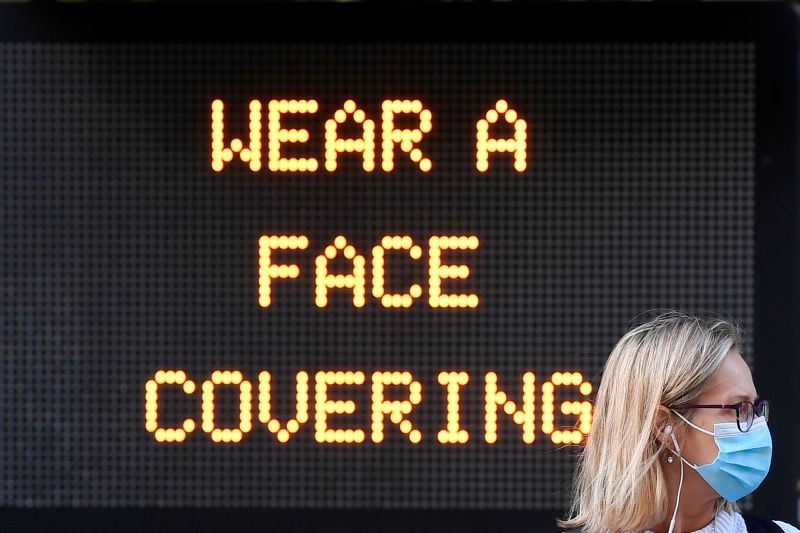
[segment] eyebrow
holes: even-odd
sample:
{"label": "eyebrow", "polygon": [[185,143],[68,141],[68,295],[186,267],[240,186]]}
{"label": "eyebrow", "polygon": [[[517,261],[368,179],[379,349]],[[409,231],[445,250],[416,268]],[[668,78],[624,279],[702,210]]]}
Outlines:
{"label": "eyebrow", "polygon": [[750,401],[754,402],[759,401],[760,397],[757,393],[754,399],[749,395],[740,394],[740,395],[730,397],[726,403],[734,403],[738,401]]}

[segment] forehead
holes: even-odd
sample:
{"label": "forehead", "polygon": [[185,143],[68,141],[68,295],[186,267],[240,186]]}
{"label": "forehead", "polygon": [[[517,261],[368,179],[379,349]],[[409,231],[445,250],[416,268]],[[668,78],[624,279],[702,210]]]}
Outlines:
{"label": "forehead", "polygon": [[738,401],[744,399],[754,399],[757,395],[750,370],[746,362],[741,356],[737,350],[733,349],[727,353],[722,362],[710,379],[710,387],[703,396],[725,403]]}

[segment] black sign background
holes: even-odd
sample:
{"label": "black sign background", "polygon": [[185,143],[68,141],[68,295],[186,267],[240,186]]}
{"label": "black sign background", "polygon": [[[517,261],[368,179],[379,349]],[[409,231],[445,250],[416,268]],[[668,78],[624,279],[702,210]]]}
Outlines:
{"label": "black sign background", "polygon": [[[554,370],[578,370],[599,384],[599,368],[629,319],[647,308],[722,309],[746,327],[758,387],[779,399],[781,379],[797,379],[787,343],[759,323],[784,304],[795,310],[784,288],[759,313],[759,298],[769,298],[759,275],[778,276],[795,252],[772,250],[784,224],[794,223],[794,210],[774,221],[760,209],[778,206],[795,162],[785,158],[796,128],[773,144],[767,126],[786,119],[790,72],[765,51],[775,44],[761,32],[778,12],[742,5],[739,9],[697,9],[695,15],[732,24],[697,34],[702,25],[674,26],[676,33],[645,36],[656,11],[505,6],[459,9],[469,24],[458,29],[446,21],[456,13],[440,7],[398,12],[392,31],[374,9],[314,6],[332,25],[321,33],[283,28],[313,12],[295,6],[206,7],[199,25],[179,27],[180,11],[171,6],[35,11],[32,7],[7,10],[2,44],[4,306],[2,501],[5,506],[28,507],[243,506],[269,508],[521,509],[542,512],[563,507],[574,453],[550,442],[538,429],[533,446],[520,442],[519,430],[503,417],[497,444],[483,442],[483,373],[494,370],[512,399],[521,395],[521,372],[537,372],[537,416],[540,416],[540,386]],[[254,430],[239,444],[215,444],[198,428],[183,444],[157,444],[144,428],[144,383],[157,369],[182,368],[199,384],[213,369],[239,369],[254,383],[262,368],[274,372],[274,412],[293,412],[293,376],[299,370],[407,370],[423,383],[423,399],[412,417],[424,440],[413,446],[395,428],[379,446],[319,444],[313,440],[313,418],[288,444],[279,444],[255,419]],[[256,98],[314,98],[320,102],[317,116],[291,118],[309,129],[308,152],[321,159],[323,123],[348,97],[379,124],[382,99],[419,98],[433,112],[433,129],[421,143],[435,167],[425,174],[396,152],[396,171],[364,173],[354,156],[340,156],[340,170],[310,174],[252,172],[234,161],[219,174],[210,169],[210,100],[221,97],[226,103],[226,129],[243,138],[247,101]],[[409,310],[384,309],[368,296],[367,307],[354,310],[347,296],[333,296],[328,309],[313,306],[313,259],[336,235],[345,235],[369,261],[369,250],[384,234],[408,234],[424,246],[429,235],[464,234],[480,237],[477,251],[453,255],[471,267],[470,281],[452,287],[467,288],[482,298],[477,310],[429,309],[424,296]],[[503,97],[529,123],[528,170],[511,171],[510,156],[493,156],[489,173],[474,171],[474,122]],[[257,306],[257,240],[261,234],[307,234],[309,250],[285,258],[297,260],[303,274],[297,281],[275,281],[271,308]],[[445,422],[445,397],[435,375],[441,370],[468,370],[471,382],[462,392],[462,422],[472,439],[464,446],[443,446],[434,439]],[[369,428],[369,385],[353,394],[360,414],[336,419],[351,427]],[[782,427],[779,408],[775,417],[776,461],[793,461],[778,444],[796,428]],[[143,32],[115,33],[107,16],[133,17]],[[425,279],[425,265],[397,264],[398,280]],[[199,391],[193,403],[167,398],[163,410],[191,409],[199,425]],[[234,20],[249,15],[270,30],[238,31]],[[760,361],[781,361],[789,377],[771,376]],[[762,491],[792,478],[773,470]],[[58,22],[49,30],[27,24],[46,15]],[[676,7],[657,14],[686,22]],[[735,23],[757,15],[765,22],[744,26]],[[589,29],[589,20],[602,20],[604,29]]]}

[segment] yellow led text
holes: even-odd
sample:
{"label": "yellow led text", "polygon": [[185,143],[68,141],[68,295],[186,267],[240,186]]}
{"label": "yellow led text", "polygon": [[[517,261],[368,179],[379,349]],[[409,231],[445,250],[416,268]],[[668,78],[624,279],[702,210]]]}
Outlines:
{"label": "yellow led text", "polygon": [[[394,171],[396,145],[422,173],[432,171],[433,163],[420,147],[424,136],[433,130],[433,113],[418,99],[387,99],[381,103],[381,169],[386,172]],[[363,171],[368,173],[376,170],[376,121],[369,118],[353,99],[348,99],[324,121],[324,169],[329,172],[337,171],[340,153],[361,153]],[[475,124],[476,146],[476,169],[480,172],[488,172],[490,153],[513,153],[513,169],[521,173],[527,169],[527,122],[503,99],[499,99]],[[301,114],[316,114],[319,110],[319,103],[313,99],[272,99],[267,102],[267,145],[268,169],[273,172],[316,172],[319,168],[319,160],[314,157],[283,157],[281,148],[286,143],[308,143],[312,135],[305,128],[284,128],[283,123],[284,115]],[[218,173],[237,156],[253,173],[262,169],[262,152],[263,106],[261,100],[253,99],[248,104],[248,144],[236,136],[226,145],[225,103],[218,98],[211,101],[211,168]],[[513,136],[508,138],[490,137],[490,127],[502,119],[514,129]],[[340,138],[339,127],[348,122],[360,126],[361,135],[354,138]],[[417,127],[405,128],[398,127],[397,118],[403,115],[413,115]]]}
{"label": "yellow led text", "polygon": [[[201,427],[214,443],[239,443],[253,428],[252,385],[238,370],[214,370],[201,387]],[[423,429],[412,421],[412,411],[422,409],[423,394],[422,383],[409,371],[373,371],[370,375],[371,399],[369,407],[371,422],[369,434],[373,443],[383,443],[387,436],[385,425],[387,417],[410,444],[419,444],[424,438]],[[521,429],[521,442],[529,445],[535,443],[536,417],[536,376],[534,372],[524,372],[521,377],[522,388],[521,401],[510,399],[508,393],[500,388],[497,372],[489,371],[483,375],[484,413],[484,442],[494,446],[498,441],[499,425],[512,423]],[[319,443],[360,444],[366,441],[368,430],[357,427],[330,427],[331,415],[340,418],[357,413],[357,403],[351,399],[331,399],[331,386],[357,387],[366,384],[367,373],[363,371],[319,371],[314,374],[314,440]],[[580,401],[561,401],[560,416],[578,416],[580,423],[556,429],[555,394],[556,388],[575,387],[580,396],[588,398],[592,392],[592,384],[584,379],[580,372],[557,371],[541,387],[541,430],[555,444],[579,444],[590,431],[593,413],[593,403],[587,399]],[[283,422],[272,415],[271,374],[267,370],[258,373],[257,421],[280,443],[287,443],[308,423],[310,414],[310,373],[302,369],[296,373],[296,407],[294,416]],[[194,381],[188,379],[184,370],[158,370],[145,383],[145,428],[158,443],[182,443],[195,429],[196,421],[186,417],[180,427],[162,427],[159,423],[159,386],[179,386],[185,396],[195,397],[197,393]],[[438,444],[466,444],[469,440],[469,431],[460,425],[462,392],[470,381],[469,373],[464,371],[449,371],[437,373],[437,383],[446,389],[446,405],[426,407],[447,410],[440,418],[447,421],[435,432]],[[215,411],[215,390],[225,386],[238,388],[238,424],[234,427],[217,427]],[[408,391],[406,399],[388,400],[385,396],[386,387],[399,387]],[[509,417],[498,417],[500,411]]]}
{"label": "yellow led text", "polygon": [[[526,161],[527,155],[527,122],[520,118],[514,109],[510,109],[507,102],[501,99],[497,101],[494,108],[489,110],[484,117],[477,122],[476,129],[476,167],[479,172],[486,172],[489,168],[489,153],[508,152],[514,154],[514,169],[518,172],[526,171],[527,165]],[[501,116],[505,121],[514,127],[514,138],[503,138],[497,139],[489,137],[489,128],[491,124],[497,123]]]}
{"label": "yellow led text", "polygon": [[[366,303],[366,259],[340,234],[315,259],[315,305],[320,308],[328,307],[329,292],[334,289],[345,289],[352,292],[352,303],[354,307],[364,307]],[[466,264],[443,264],[442,259],[443,250],[472,251],[479,247],[479,237],[472,235],[443,235],[430,237],[428,241],[428,305],[434,308],[476,308],[479,304],[479,296],[473,293],[444,293],[442,287],[444,279],[467,279],[471,272]],[[405,293],[385,293],[386,268],[386,253],[391,250],[406,250],[413,261],[420,260],[423,254],[421,247],[408,235],[391,235],[383,237],[372,249],[371,295],[387,308],[408,308],[422,293],[421,284],[413,283]],[[293,263],[279,264],[272,261],[272,250],[305,250],[309,245],[309,237],[302,235],[261,235],[258,244],[258,301],[260,306],[266,308],[272,304],[272,279],[297,279],[301,274],[299,266]],[[342,255],[349,265],[347,274],[332,274],[328,269],[330,262]]]}
{"label": "yellow led text", "polygon": [[[394,147],[398,143],[402,152],[408,153],[411,160],[423,172],[429,172],[433,164],[418,146],[424,135],[432,130],[432,112],[419,100],[403,100],[395,99],[382,101],[382,169],[390,172],[394,167]],[[348,99],[325,123],[325,169],[333,173],[338,167],[338,153],[357,152],[362,154],[362,167],[366,173],[375,171],[375,122],[367,117],[354,100]],[[316,172],[320,164],[315,157],[288,158],[281,155],[281,145],[285,143],[307,143],[311,136],[307,129],[287,129],[282,126],[282,116],[289,114],[316,114],[319,108],[317,100],[280,99],[268,101],[268,169],[274,172]],[[214,99],[211,104],[211,166],[214,171],[221,172],[226,164],[232,161],[235,154],[254,171],[262,169],[262,102],[256,99],[249,101],[249,144],[246,148],[240,138],[234,138],[225,146],[225,107],[222,99]],[[362,127],[362,138],[339,138],[338,127],[349,118]],[[396,115],[415,114],[419,119],[419,126],[415,128],[398,128],[395,121]]]}

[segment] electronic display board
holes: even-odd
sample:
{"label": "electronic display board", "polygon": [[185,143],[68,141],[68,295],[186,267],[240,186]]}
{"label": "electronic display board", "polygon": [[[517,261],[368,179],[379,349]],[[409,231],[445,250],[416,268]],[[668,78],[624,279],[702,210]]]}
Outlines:
{"label": "electronic display board", "polygon": [[[251,7],[265,22],[264,35],[241,35],[221,20],[214,36],[213,9],[206,9],[202,32],[166,38],[178,15],[141,35],[98,30],[100,37],[23,38],[24,29],[8,27],[0,48],[2,125],[3,219],[2,505],[29,507],[243,506],[269,508],[561,509],[566,501],[576,452],[591,429],[593,395],[607,354],[631,318],[649,308],[720,309],[736,319],[748,334],[748,363],[759,361],[761,339],[756,337],[758,135],[761,44],[754,33],[702,39],[601,37],[557,39],[552,31],[513,37],[520,24],[497,15],[489,38],[447,28],[447,11],[435,9],[439,39],[382,39],[378,27],[351,41],[275,28],[303,21],[299,7]],[[381,23],[376,10],[323,9],[343,34]],[[476,24],[483,10],[460,13]]]}

